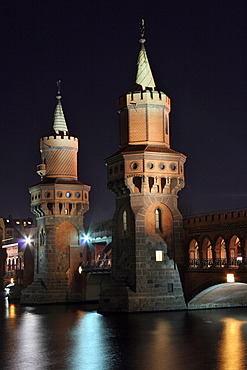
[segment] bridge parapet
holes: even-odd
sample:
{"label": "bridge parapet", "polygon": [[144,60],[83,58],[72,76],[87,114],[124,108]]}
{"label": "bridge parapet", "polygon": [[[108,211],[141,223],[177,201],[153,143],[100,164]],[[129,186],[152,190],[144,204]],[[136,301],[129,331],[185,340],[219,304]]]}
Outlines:
{"label": "bridge parapet", "polygon": [[219,223],[226,222],[224,223],[234,222],[237,220],[241,220],[246,223],[247,217],[247,210],[234,210],[232,211],[227,211],[214,213],[210,214],[198,215],[184,218],[184,226],[185,228],[190,227],[192,227],[192,225],[196,225],[200,224],[201,225],[214,223],[221,222]]}

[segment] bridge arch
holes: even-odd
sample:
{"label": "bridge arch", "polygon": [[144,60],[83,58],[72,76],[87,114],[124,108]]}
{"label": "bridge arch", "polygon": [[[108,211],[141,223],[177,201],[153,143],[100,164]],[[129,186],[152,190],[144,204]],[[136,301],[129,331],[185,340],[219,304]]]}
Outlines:
{"label": "bridge arch", "polygon": [[188,302],[188,309],[192,310],[195,309],[224,308],[222,307],[238,307],[247,306],[247,283],[235,282],[237,283],[225,283],[214,285],[202,291],[193,298]]}

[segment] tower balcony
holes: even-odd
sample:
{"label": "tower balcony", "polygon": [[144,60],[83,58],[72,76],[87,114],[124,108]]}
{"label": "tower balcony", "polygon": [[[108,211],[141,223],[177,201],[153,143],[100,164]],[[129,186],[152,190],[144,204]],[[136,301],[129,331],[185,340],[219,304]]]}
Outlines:
{"label": "tower balcony", "polygon": [[37,174],[43,177],[44,176],[46,175],[46,166],[45,164],[41,164],[37,166]]}

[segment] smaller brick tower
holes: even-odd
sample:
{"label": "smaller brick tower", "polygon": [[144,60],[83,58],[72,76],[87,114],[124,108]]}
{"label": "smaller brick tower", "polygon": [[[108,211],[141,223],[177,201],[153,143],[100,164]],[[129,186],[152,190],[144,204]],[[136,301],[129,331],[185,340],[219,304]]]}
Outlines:
{"label": "smaller brick tower", "polygon": [[119,98],[118,109],[120,120],[120,150],[105,161],[108,167],[108,187],[116,194],[116,211],[114,217],[112,271],[112,284],[102,293],[99,307],[99,311],[150,311],[184,309],[185,304],[178,266],[184,261],[183,250],[183,236],[182,217],[178,209],[177,200],[177,193],[184,187],[184,165],[186,157],[182,154],[170,148],[169,114],[170,110],[170,99],[162,92],[157,90],[148,60],[144,44],[144,21],[141,27],[140,51],[138,59],[136,79],[132,91]]}
{"label": "smaller brick tower", "polygon": [[35,257],[34,282],[22,292],[21,302],[34,304],[83,300],[82,283],[78,270],[80,263],[86,260],[86,254],[85,247],[80,243],[83,232],[83,221],[84,213],[89,209],[89,195],[90,187],[78,181],[77,168],[78,138],[69,135],[61,103],[60,86],[60,81],[58,87],[57,105],[55,110],[53,126],[51,134],[40,139],[40,147],[42,162],[37,168],[37,172],[41,177],[41,182],[29,189],[31,196],[31,210],[36,215],[37,223],[37,233],[35,243]]}

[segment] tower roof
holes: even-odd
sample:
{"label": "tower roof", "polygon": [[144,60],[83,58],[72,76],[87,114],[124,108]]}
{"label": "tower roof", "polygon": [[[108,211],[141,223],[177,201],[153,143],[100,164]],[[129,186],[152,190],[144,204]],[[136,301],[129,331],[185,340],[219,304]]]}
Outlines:
{"label": "tower roof", "polygon": [[57,106],[56,106],[54,114],[53,131],[54,132],[59,135],[63,134],[64,135],[68,135],[68,130],[64,115],[62,106],[61,102],[61,98],[60,91],[61,81],[58,81],[57,83],[58,89],[58,93],[56,97],[57,99]]}
{"label": "tower roof", "polygon": [[136,77],[134,85],[132,90],[145,90],[147,89],[152,90],[156,90],[156,86],[148,59],[146,51],[144,44],[146,40],[144,38],[144,20],[142,20],[141,23],[141,38],[139,41],[141,45],[140,51],[138,56]]}

